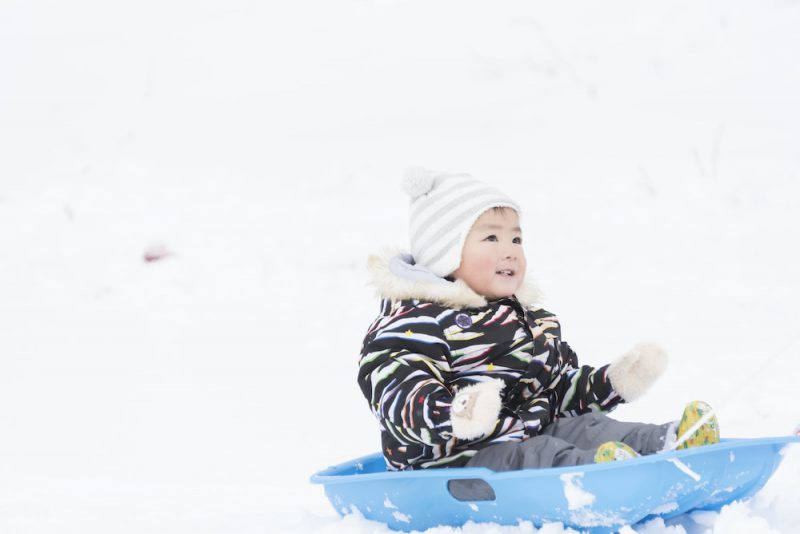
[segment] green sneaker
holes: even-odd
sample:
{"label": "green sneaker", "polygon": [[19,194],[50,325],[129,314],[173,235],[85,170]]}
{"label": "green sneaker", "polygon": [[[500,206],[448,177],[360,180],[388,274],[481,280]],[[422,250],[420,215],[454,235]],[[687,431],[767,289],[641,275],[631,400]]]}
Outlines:
{"label": "green sneaker", "polygon": [[[720,441],[719,424],[716,415],[712,415],[708,420],[696,429],[681,443],[676,448],[677,450],[717,443]],[[691,401],[685,408],[677,430],[676,440],[680,440],[684,434],[692,429],[701,418],[708,413],[713,411],[711,407],[706,403],[702,401]]]}
{"label": "green sneaker", "polygon": [[594,459],[594,463],[602,463],[614,461],[627,460],[641,456],[629,446],[621,442],[610,441],[602,444],[598,447]]}

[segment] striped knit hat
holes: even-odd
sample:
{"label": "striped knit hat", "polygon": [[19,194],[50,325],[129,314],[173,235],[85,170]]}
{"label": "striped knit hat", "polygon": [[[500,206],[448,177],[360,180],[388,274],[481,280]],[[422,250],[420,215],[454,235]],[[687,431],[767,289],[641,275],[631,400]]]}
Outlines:
{"label": "striped knit hat", "polygon": [[407,172],[403,180],[403,187],[410,196],[410,238],[411,252],[415,263],[426,267],[441,278],[450,275],[460,266],[462,249],[467,235],[475,222],[485,211],[497,207],[508,207],[520,213],[519,205],[504,194],[467,174],[436,174],[424,169],[414,168]]}

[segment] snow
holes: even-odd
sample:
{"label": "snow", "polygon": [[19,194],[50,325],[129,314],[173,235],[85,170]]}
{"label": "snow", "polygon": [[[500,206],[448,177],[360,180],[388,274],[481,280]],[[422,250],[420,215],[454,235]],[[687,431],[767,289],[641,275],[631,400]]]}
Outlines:
{"label": "snow", "polygon": [[593,494],[584,490],[579,479],[584,475],[580,472],[563,474],[559,477],[563,484],[565,498],[567,499],[568,507],[569,510],[575,510],[589,506],[596,501],[596,496]]}
{"label": "snow", "polygon": [[[671,367],[650,394],[614,412],[619,419],[661,422],[676,418],[685,402],[701,397],[715,407],[724,436],[785,435],[798,425],[796,378],[800,351],[795,304],[800,298],[797,264],[800,229],[800,73],[796,59],[800,5],[790,0],[639,3],[628,0],[574,3],[365,0],[283,2],[154,0],[134,2],[27,0],[0,6],[0,531],[34,533],[389,532],[358,515],[341,518],[308,476],[324,467],[380,449],[377,427],[355,383],[357,350],[378,305],[365,282],[365,257],[383,247],[405,247],[407,201],[399,180],[408,165],[473,173],[520,200],[529,265],[563,324],[565,337],[586,363],[602,365],[642,339],[660,342],[671,352]],[[638,533],[794,532],[800,530],[800,447],[792,447],[774,477],[755,498],[722,509],[632,527]],[[529,522],[518,526],[476,525],[430,529],[434,534],[537,533]],[[549,524],[537,532],[555,534],[568,530]]]}

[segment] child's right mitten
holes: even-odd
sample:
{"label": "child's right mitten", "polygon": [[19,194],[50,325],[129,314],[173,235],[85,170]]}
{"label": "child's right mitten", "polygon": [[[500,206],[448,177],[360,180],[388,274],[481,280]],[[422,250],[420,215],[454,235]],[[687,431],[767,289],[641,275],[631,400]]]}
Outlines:
{"label": "child's right mitten", "polygon": [[458,391],[454,397],[451,406],[451,423],[454,436],[460,439],[469,440],[479,438],[491,432],[495,428],[502,405],[501,392],[505,384],[502,380],[494,379],[468,386]]}

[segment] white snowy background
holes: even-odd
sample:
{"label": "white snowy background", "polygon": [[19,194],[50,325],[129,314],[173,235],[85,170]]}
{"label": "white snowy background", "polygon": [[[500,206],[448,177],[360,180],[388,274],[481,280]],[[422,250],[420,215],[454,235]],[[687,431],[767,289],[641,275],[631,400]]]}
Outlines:
{"label": "white snowy background", "polygon": [[[615,412],[620,419],[659,422],[676,418],[685,402],[701,397],[717,408],[725,437],[787,435],[799,421],[798,243],[800,239],[800,2],[793,0],[478,2],[179,0],[102,1],[4,0],[0,5],[0,533],[373,533],[386,528],[357,517],[339,519],[309,475],[320,469],[379,449],[377,427],[354,381],[361,339],[378,306],[366,283],[365,257],[385,246],[406,247],[406,207],[398,179],[408,165],[471,173],[516,196],[523,206],[529,267],[547,294],[546,306],[560,315],[566,338],[585,362],[601,365],[642,339],[659,341],[672,353],[671,369],[647,397]],[[723,510],[635,526],[637,533],[799,532],[800,524],[800,447],[793,448],[768,486],[754,498]],[[436,534],[535,533],[530,523],[512,527],[484,525],[432,529]],[[155,246],[172,254],[149,264],[142,256]],[[540,533],[561,534],[561,525],[547,525]]]}

